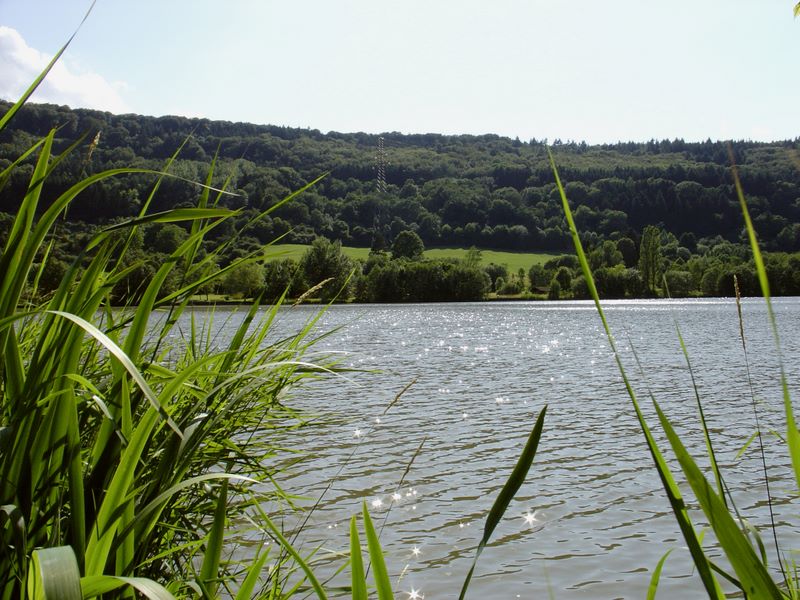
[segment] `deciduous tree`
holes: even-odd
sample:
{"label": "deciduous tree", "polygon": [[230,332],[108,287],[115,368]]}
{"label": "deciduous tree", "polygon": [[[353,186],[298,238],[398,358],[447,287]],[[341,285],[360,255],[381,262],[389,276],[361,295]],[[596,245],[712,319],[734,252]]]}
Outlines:
{"label": "deciduous tree", "polygon": [[301,259],[301,267],[307,281],[310,286],[318,285],[324,281],[329,280],[320,287],[318,294],[321,299],[329,300],[337,296],[344,301],[350,297],[350,277],[355,265],[343,252],[339,241],[332,242],[325,237],[317,237]]}
{"label": "deciduous tree", "polygon": [[421,238],[414,232],[410,230],[406,230],[399,233],[392,244],[392,259],[405,258],[412,260],[417,260],[421,259],[425,248]]}
{"label": "deciduous tree", "polygon": [[662,260],[661,247],[661,232],[659,228],[655,226],[649,225],[644,230],[640,244],[639,257],[639,269],[647,292],[654,296],[661,273],[661,264]]}

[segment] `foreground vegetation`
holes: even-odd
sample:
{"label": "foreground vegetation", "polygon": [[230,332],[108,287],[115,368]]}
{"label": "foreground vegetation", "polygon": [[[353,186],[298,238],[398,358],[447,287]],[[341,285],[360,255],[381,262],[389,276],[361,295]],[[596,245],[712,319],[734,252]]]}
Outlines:
{"label": "foreground vegetation", "polygon": [[[177,597],[284,598],[312,590],[322,600],[328,596],[309,563],[286,536],[280,519],[291,510],[291,499],[274,481],[275,448],[269,443],[269,431],[296,416],[281,403],[288,389],[305,378],[337,372],[333,359],[313,354],[312,320],[293,335],[277,337],[271,328],[281,304],[264,311],[256,301],[222,339],[213,319],[199,323],[186,309],[193,295],[253,262],[258,255],[238,257],[223,268],[213,268],[223,247],[208,253],[202,245],[209,232],[226,224],[236,213],[218,205],[227,192],[210,187],[215,168],[212,162],[195,206],[156,212],[149,210],[168,174],[170,159],[161,172],[122,167],[79,179],[46,205],[41,202],[51,174],[78,144],[55,155],[53,129],[0,172],[0,189],[28,156],[35,156],[35,165],[0,256],[0,597],[42,600],[133,597],[135,591],[149,598],[163,600]],[[74,199],[101,180],[131,174],[150,176],[153,186],[138,215],[92,232],[56,287],[43,298],[38,286],[52,266],[55,235]],[[373,586],[382,600],[393,596],[377,534],[365,506],[360,524],[352,517],[350,565],[353,599],[367,598],[368,575],[362,558],[361,535],[365,535]],[[532,463],[545,420],[542,410],[520,459],[490,513],[477,554],[481,552]],[[185,222],[188,234],[156,266],[144,259],[140,242],[147,226]],[[63,48],[17,104],[0,117],[0,134],[62,53]],[[144,265],[155,268],[146,278],[131,279]],[[465,596],[472,571],[468,573],[460,596]],[[120,299],[137,303],[111,308]]]}
{"label": "foreground vegetation", "polygon": [[[14,219],[6,233],[0,263],[0,441],[1,587],[2,598],[127,597],[132,587],[151,598],[228,596],[281,598],[300,593],[328,597],[309,560],[293,547],[274,518],[289,506],[289,498],[275,485],[270,463],[275,450],[264,435],[287,410],[281,402],[286,390],[303,379],[337,369],[329,357],[313,355],[312,323],[289,338],[274,339],[270,330],[278,308],[262,311],[255,302],[226,344],[219,348],[211,325],[197,323],[185,310],[191,296],[259,263],[262,251],[220,259],[230,245],[204,246],[210,232],[226,227],[241,214],[223,207],[224,186],[215,187],[213,160],[195,205],[153,212],[153,203],[171,177],[164,169],[118,168],[80,178],[43,203],[51,176],[75,151],[79,144],[54,154],[55,131],[49,131],[0,171],[0,186],[9,185],[29,158],[34,161]],[[749,598],[799,598],[797,573],[788,560],[776,580],[766,561],[760,534],[748,527],[726,492],[698,397],[700,423],[708,446],[709,475],[699,468],[656,403],[660,426],[730,566],[712,559],[688,513],[685,500],[641,412],[605,320],[594,273],[592,252],[585,252],[565,191],[556,173],[556,187],[577,254],[577,265],[560,264],[557,271],[579,268],[589,296],[595,299],[645,440],[705,589],[711,598],[724,598],[718,579],[722,576]],[[124,175],[150,177],[151,189],[135,215],[86,234],[76,254],[44,297],[40,288],[52,276],[57,232],[74,200],[95,184]],[[389,249],[373,248],[370,271],[359,280],[369,294],[391,289],[391,298],[414,290],[401,282],[430,274],[432,282],[448,281],[448,292],[491,285],[478,251],[468,251],[456,261],[422,261],[422,239],[399,232]],[[516,467],[488,514],[476,561],[532,464],[544,423],[543,408]],[[738,179],[733,180],[752,253],[756,282],[768,303],[777,347],[781,347],[770,303],[770,281]],[[373,585],[380,600],[393,596],[375,529],[365,508],[361,523],[373,572]],[[365,599],[369,590],[356,517],[351,521],[350,596]],[[781,372],[786,428],[783,437],[800,487],[800,441],[785,375]],[[642,232],[637,272],[651,293],[660,290],[658,262],[650,262],[658,231]],[[305,272],[343,255],[337,244],[319,237],[303,257]],[[333,275],[317,272],[317,292],[329,298],[358,283],[346,269]],[[146,236],[172,231],[180,240],[155,263],[143,255]],[[238,561],[227,551],[245,532],[253,554]],[[276,204],[228,234],[230,240],[280,207]],[[0,133],[15,116],[17,105],[0,117]],[[473,570],[468,571],[460,596],[465,597]],[[654,571],[652,596],[656,591],[661,562]],[[181,235],[166,226],[183,223]]]}
{"label": "foreground vegetation", "polygon": [[[273,419],[284,411],[280,399],[285,388],[317,371],[307,355],[310,342],[306,329],[285,340],[269,339],[274,312],[259,313],[255,304],[229,341],[218,348],[210,323],[199,324],[182,314],[189,298],[199,287],[225,273],[207,274],[208,257],[198,252],[204,235],[230,218],[231,211],[217,208],[209,187],[202,192],[197,208],[148,213],[146,201],[140,216],[93,234],[80,258],[70,265],[54,293],[42,305],[29,302],[46,268],[52,230],[73,199],[93,182],[125,171],[109,171],[79,181],[43,211],[38,203],[49,173],[64,155],[52,155],[52,132],[29,150],[37,154],[36,166],[0,259],[0,385],[3,542],[0,548],[0,594],[3,598],[88,597],[131,586],[155,598],[197,594],[212,598],[225,589],[244,598],[280,585],[281,570],[261,571],[267,559],[281,563],[287,557],[267,549],[271,522],[262,508],[288,502],[280,489],[270,484],[272,447],[255,432],[268,430]],[[160,267],[139,294],[137,308],[110,309],[115,288],[133,268],[128,251],[139,228],[147,222],[189,222],[190,234]],[[222,540],[230,524],[246,518],[256,527],[254,557],[245,562],[230,561],[223,553]],[[159,291],[174,270],[180,270],[180,284],[165,298]],[[255,482],[263,482],[268,491],[256,497],[246,491]],[[162,176],[150,173],[156,189]]]}

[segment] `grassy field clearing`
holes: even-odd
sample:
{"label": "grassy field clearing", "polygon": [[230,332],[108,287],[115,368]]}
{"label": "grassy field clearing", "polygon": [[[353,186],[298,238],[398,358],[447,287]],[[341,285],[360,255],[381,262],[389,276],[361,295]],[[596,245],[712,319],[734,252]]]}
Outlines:
{"label": "grassy field clearing", "polygon": [[[516,272],[520,267],[527,271],[533,264],[542,264],[558,254],[538,253],[510,252],[489,250],[482,250],[482,264],[486,265],[490,263],[506,265],[510,272]],[[268,254],[268,259],[282,259],[289,258],[299,261],[308,246],[300,244],[277,244],[270,247]],[[438,259],[443,258],[465,258],[468,249],[458,248],[437,248],[426,250],[424,254],[426,258]],[[370,248],[342,246],[344,253],[351,258],[367,260]]]}

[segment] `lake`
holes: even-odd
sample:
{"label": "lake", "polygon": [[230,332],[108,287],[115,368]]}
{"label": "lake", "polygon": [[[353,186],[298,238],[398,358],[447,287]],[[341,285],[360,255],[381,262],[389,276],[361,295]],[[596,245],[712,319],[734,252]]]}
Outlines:
{"label": "lake", "polygon": [[[299,504],[309,506],[323,496],[298,542],[307,552],[318,546],[322,564],[334,553],[348,551],[348,521],[366,500],[381,536],[398,598],[413,597],[414,590],[429,600],[457,597],[479,541],[488,510],[513,467],[541,408],[549,406],[539,450],[526,480],[481,557],[470,588],[471,598],[645,598],[651,574],[662,555],[674,548],[664,567],[658,597],[706,598],[658,478],[592,302],[498,302],[425,305],[349,305],[329,307],[316,326],[319,332],[342,328],[316,345],[319,351],[343,351],[342,363],[360,371],[302,385],[285,402],[312,417],[308,425],[274,442],[303,452],[300,459],[287,457],[277,478],[286,491],[311,498]],[[718,458],[739,510],[759,528],[769,524],[761,463],[754,444],[740,459],[736,455],[756,428],[735,303],[729,299],[610,301],[604,304],[628,373],[653,429],[657,424],[648,393],[654,395],[701,464],[706,465],[691,377],[677,339],[676,322],[683,334]],[[784,432],[778,358],[763,300],[742,301],[750,371],[762,427]],[[800,525],[787,454],[782,443],[767,434],[766,451],[781,551],[800,549]],[[775,300],[784,364],[795,403],[800,401],[800,298]],[[319,311],[311,306],[282,309],[277,328],[292,332]],[[394,397],[410,383],[415,382],[390,409]],[[283,524],[290,530],[300,519],[289,516]],[[330,557],[330,566],[342,566],[343,557]],[[691,511],[699,529],[703,514]],[[334,581],[347,584],[348,571]]]}

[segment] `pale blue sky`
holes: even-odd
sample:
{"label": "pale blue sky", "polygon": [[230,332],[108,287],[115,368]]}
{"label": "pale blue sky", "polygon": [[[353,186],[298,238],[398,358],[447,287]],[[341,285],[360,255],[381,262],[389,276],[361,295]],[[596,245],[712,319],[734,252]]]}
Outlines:
{"label": "pale blue sky", "polygon": [[[64,63],[39,99],[73,105],[152,115],[175,114],[337,131],[473,133],[495,133],[512,137],[586,140],[591,143],[657,138],[773,140],[800,137],[800,20],[792,17],[793,0],[607,0],[456,0],[159,0],[100,0],[75,40]],[[77,25],[90,2],[81,0],[0,0],[0,96],[11,100],[29,82],[44,54],[52,55]]]}

